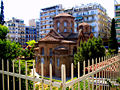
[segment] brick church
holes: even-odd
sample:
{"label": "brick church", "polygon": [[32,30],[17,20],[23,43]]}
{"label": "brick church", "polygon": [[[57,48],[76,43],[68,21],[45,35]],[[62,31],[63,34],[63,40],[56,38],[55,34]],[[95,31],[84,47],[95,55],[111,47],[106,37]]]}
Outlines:
{"label": "brick church", "polygon": [[41,75],[41,63],[43,63],[44,67],[44,76],[49,76],[49,65],[51,62],[52,66],[53,76],[60,77],[61,75],[61,65],[64,64],[66,65],[66,74],[68,78],[71,74],[70,75],[71,69],[71,63],[72,63],[74,59],[74,55],[77,51],[77,47],[79,46],[81,41],[87,41],[88,39],[93,37],[93,33],[91,33],[91,26],[89,24],[85,23],[81,23],[78,27],[77,33],[75,32],[74,31],[74,17],[70,15],[65,13],[60,13],[62,14],[57,15],[53,18],[54,28],[54,29],[49,32],[46,36],[38,41],[35,46],[36,46],[34,50],[35,50],[36,62],[36,72]]}

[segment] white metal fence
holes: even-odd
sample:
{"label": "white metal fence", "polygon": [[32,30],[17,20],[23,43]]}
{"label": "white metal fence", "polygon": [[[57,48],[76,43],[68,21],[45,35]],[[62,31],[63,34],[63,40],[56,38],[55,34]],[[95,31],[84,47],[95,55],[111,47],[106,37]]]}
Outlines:
{"label": "white metal fence", "polygon": [[[13,72],[9,72],[9,62],[7,59],[7,71],[4,70],[4,60],[2,60],[2,70],[0,70],[0,74],[2,74],[2,84],[3,90],[4,90],[5,84],[4,79],[5,77],[3,76],[7,75],[7,86],[8,90],[10,90],[9,85],[9,77],[12,76],[13,78],[13,90],[15,90],[15,77],[19,78],[19,90],[21,90],[21,79],[25,79],[26,81],[26,90],[28,90],[28,80],[34,81],[33,82],[33,90],[35,90],[35,86],[37,82],[39,82],[41,83],[41,87],[39,87],[39,90],[45,90],[44,84],[48,85],[51,87],[48,89],[52,90],[54,86],[55,87],[56,87],[56,90],[58,90],[57,88],[59,88],[59,90],[67,90],[65,89],[70,90],[70,87],[73,90],[81,90],[82,87],[83,89],[84,90],[110,90],[110,87],[108,83],[106,82],[109,81],[115,83],[116,78],[120,77],[120,59],[119,55],[115,55],[117,56],[109,57],[104,57],[98,60],[97,59],[93,60],[92,58],[92,65],[90,65],[90,60],[88,60],[87,65],[85,61],[83,63],[83,76],[80,76],[80,64],[78,61],[78,77],[76,78],[74,78],[74,66],[72,62],[71,67],[71,79],[70,81],[66,81],[66,70],[65,65],[62,65],[61,68],[61,82],[54,81],[53,83],[52,78],[52,66],[50,63],[50,78],[49,80],[45,79],[44,78],[43,71],[44,73],[43,65],[45,65],[41,63],[41,78],[37,78],[35,75],[35,64],[33,61],[33,76],[28,76],[27,71],[27,60],[25,63],[25,70],[26,74],[24,75],[21,74],[21,64],[19,59],[19,73],[15,73],[14,65],[15,61],[13,61]],[[83,85],[81,84],[82,82],[83,84]]]}

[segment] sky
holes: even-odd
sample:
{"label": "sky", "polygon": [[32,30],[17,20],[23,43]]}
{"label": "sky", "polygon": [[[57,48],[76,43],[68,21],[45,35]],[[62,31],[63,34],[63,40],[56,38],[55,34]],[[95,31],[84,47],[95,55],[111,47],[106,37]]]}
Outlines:
{"label": "sky", "polygon": [[[62,4],[64,8],[69,8],[77,5],[78,6],[82,4],[94,3],[98,3],[102,5],[107,11],[107,13],[112,19],[114,16],[114,0],[3,0],[4,2],[4,12],[5,20],[8,20],[12,18],[13,17],[20,19],[23,19],[26,25],[28,25],[28,23],[30,19],[34,19],[39,18],[39,14],[41,9],[44,8],[59,4]],[[120,4],[120,1],[118,0],[116,1],[119,1]]]}

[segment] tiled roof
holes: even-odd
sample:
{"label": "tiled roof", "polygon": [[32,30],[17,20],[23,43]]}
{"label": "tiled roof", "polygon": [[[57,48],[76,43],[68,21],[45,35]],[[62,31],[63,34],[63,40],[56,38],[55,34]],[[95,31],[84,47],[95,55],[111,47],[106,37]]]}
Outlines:
{"label": "tiled roof", "polygon": [[65,17],[63,16],[70,17],[74,17],[72,15],[65,13],[61,13],[55,16],[56,17],[62,17],[60,16]]}
{"label": "tiled roof", "polygon": [[50,31],[46,36],[52,35],[53,37],[58,38],[63,38],[63,36],[59,34],[56,30],[53,29],[51,30]]}
{"label": "tiled roof", "polygon": [[78,38],[78,33],[73,33],[69,34],[67,38],[69,39]]}
{"label": "tiled roof", "polygon": [[50,36],[47,36],[43,38],[40,40],[38,41],[61,41],[59,39],[52,37],[54,36],[48,35]]}

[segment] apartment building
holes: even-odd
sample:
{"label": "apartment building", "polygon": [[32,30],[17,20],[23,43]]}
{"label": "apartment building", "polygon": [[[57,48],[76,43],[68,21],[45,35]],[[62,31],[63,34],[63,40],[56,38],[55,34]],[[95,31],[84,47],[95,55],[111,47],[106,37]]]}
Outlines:
{"label": "apartment building", "polygon": [[15,18],[13,17],[12,19],[5,22],[5,24],[8,28],[9,29],[9,33],[7,34],[7,38],[11,40],[12,41],[18,42],[19,43],[24,46],[25,44],[25,27],[24,20]]}
{"label": "apartment building", "polygon": [[36,41],[39,41],[40,37],[40,33],[39,35],[40,29],[40,20],[38,19],[32,19],[30,20],[29,21],[29,26],[32,26],[36,28]]}
{"label": "apartment building", "polygon": [[[41,38],[45,36],[52,28],[53,30],[53,22],[52,17],[58,14],[61,13],[67,13],[73,16],[74,18],[75,16],[75,21],[74,32],[78,33],[77,32],[77,28],[80,23],[85,22],[92,26],[92,32],[93,32],[95,37],[101,36],[101,38],[105,39],[103,40],[107,40],[108,39],[110,35],[110,31],[111,19],[108,15],[107,16],[106,9],[99,4],[97,3],[91,3],[86,5],[82,4],[81,6],[76,6],[69,9],[65,9],[59,6],[60,5],[55,6],[42,9],[42,12],[40,12],[40,21],[41,27],[40,29],[41,33],[40,31]],[[51,10],[53,14],[53,16],[51,14]]]}
{"label": "apartment building", "polygon": [[120,4],[116,4],[115,7],[115,14],[116,26],[116,37],[117,39],[119,45],[120,43]]}
{"label": "apartment building", "polygon": [[25,42],[27,42],[33,40],[37,41],[37,32],[36,27],[32,26],[25,26]]}
{"label": "apartment building", "polygon": [[76,20],[75,27],[75,33],[77,30],[78,25],[82,22],[85,22],[92,26],[92,32],[93,32],[95,37],[101,36],[101,38],[105,38],[104,39],[109,37],[110,33],[109,34],[110,28],[110,24],[111,20],[109,16],[107,15],[106,11],[107,10],[100,5],[100,4],[95,3],[91,3],[86,5],[82,4],[81,6],[76,6],[70,9],[63,10],[65,11],[63,12],[70,14],[75,17],[75,22]]}
{"label": "apartment building", "polygon": [[57,5],[45,8],[41,9],[40,14],[40,31],[39,35],[40,33],[40,38],[43,38],[47,33],[48,35],[48,33],[52,28],[53,30],[53,17],[59,14],[60,13],[64,12],[63,11],[62,5],[60,4],[61,5]]}

